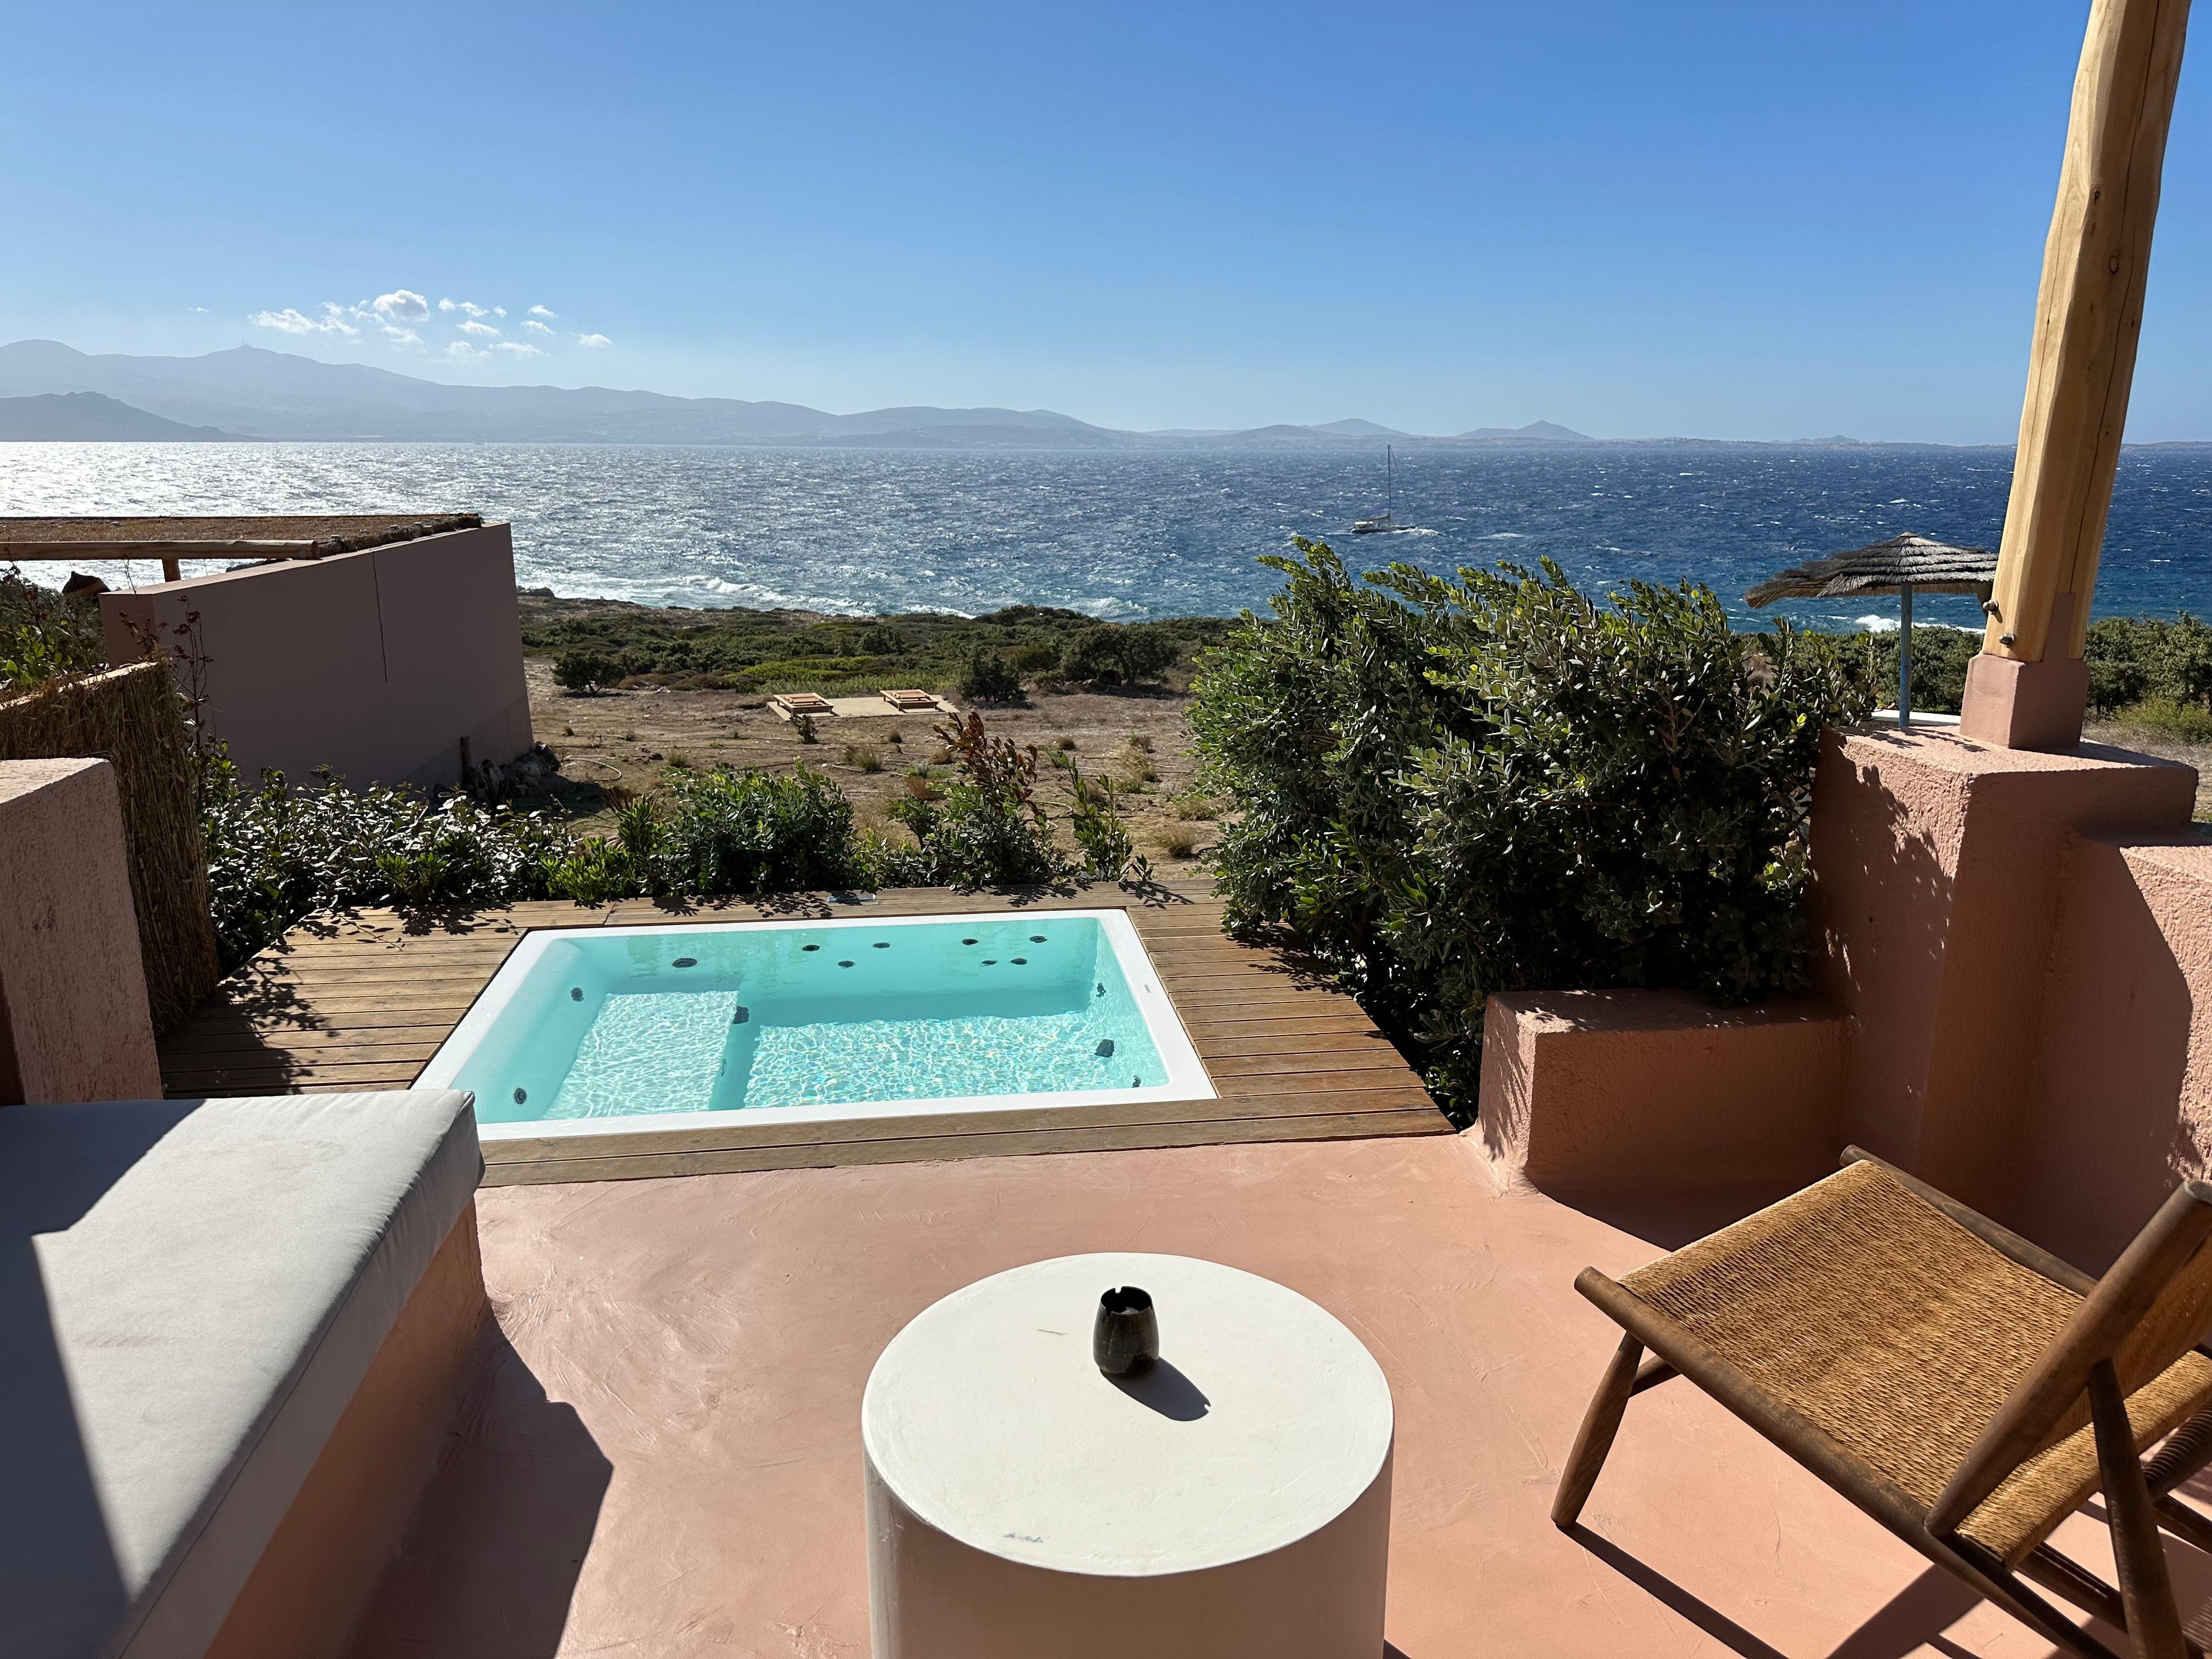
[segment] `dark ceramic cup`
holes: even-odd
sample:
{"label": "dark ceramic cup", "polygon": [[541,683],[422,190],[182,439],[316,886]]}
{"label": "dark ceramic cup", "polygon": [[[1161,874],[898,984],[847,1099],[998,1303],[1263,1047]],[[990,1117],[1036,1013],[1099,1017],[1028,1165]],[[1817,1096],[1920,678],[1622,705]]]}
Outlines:
{"label": "dark ceramic cup", "polygon": [[1150,1293],[1132,1285],[1107,1290],[1102,1296],[1093,1330],[1093,1357],[1101,1372],[1110,1377],[1133,1376],[1149,1370],[1159,1354],[1159,1340],[1156,1312]]}

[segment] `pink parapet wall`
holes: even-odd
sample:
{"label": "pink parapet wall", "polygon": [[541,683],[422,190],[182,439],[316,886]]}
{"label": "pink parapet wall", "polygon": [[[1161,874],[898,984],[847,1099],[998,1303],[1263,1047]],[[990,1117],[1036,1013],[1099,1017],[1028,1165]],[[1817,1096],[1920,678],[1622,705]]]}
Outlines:
{"label": "pink parapet wall", "polygon": [[1838,1146],[1848,1024],[1830,1006],[1798,998],[1748,1008],[1718,1008],[1687,991],[1626,990],[1526,992],[1493,995],[1486,1005],[1478,1134],[1500,1186],[1564,1194],[1775,1185],[1781,1190],[1828,1173]]}
{"label": "pink parapet wall", "polygon": [[[2027,1144],[2039,1057],[2057,1027],[2102,1063],[2126,1064],[2112,1053],[2115,1033],[2084,1028],[2047,994],[2070,874],[2066,852],[2076,832],[2186,833],[2197,781],[2191,768],[2118,749],[2086,744],[2060,753],[2002,749],[1937,732],[1864,731],[1830,734],[1823,747],[1814,803],[1812,917],[1821,944],[1815,976],[1820,991],[1856,1021],[1843,1122],[1845,1137],[2045,1243],[2060,1216],[2046,1205],[2021,1205],[2016,1172],[2040,1155]],[[2118,1237],[2130,1237],[2148,1215],[2148,1206],[2114,1218]],[[2116,1195],[2083,1191],[2078,1203],[2085,1214]]]}
{"label": "pink parapet wall", "polygon": [[[510,526],[501,524],[447,532],[313,560],[289,561],[101,595],[101,614],[108,659],[118,665],[143,657],[147,641],[203,657],[204,718],[248,781],[270,767],[298,780],[326,765],[358,787],[378,783],[437,787],[457,782],[466,763],[504,763],[530,749],[533,740],[521,653]],[[196,640],[179,632],[196,613]]]}
{"label": "pink parapet wall", "polygon": [[114,773],[105,760],[64,758],[0,763],[0,1104],[159,1098],[163,1091],[155,1047]]}
{"label": "pink parapet wall", "polygon": [[1869,728],[1826,737],[1812,813],[1816,1000],[1721,1011],[1684,992],[1541,992],[1492,997],[1487,1010],[1478,1137],[1500,1182],[1559,1194],[1674,1193],[1824,1171],[1847,1142],[1888,1158],[2092,1272],[2102,1272],[2181,1178],[2212,1174],[2212,844],[2191,826],[2197,777],[2191,767],[2107,746],[2079,744],[2057,753],[1997,748],[1942,731]]}
{"label": "pink parapet wall", "polygon": [[2190,833],[2148,837],[2112,835],[2070,836],[2064,854],[2065,878],[2008,1201],[2045,1246],[2086,1267],[2100,1267],[2113,1259],[2180,1178],[2212,1175],[2212,842]]}

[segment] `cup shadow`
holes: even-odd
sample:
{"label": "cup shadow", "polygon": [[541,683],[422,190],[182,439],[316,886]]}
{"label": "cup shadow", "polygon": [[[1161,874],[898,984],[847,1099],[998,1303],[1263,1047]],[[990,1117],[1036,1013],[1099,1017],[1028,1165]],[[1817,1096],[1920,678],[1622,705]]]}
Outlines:
{"label": "cup shadow", "polygon": [[1109,1378],[1126,1395],[1158,1413],[1176,1421],[1194,1421],[1206,1415],[1211,1407],[1208,1398],[1184,1373],[1163,1357],[1139,1376]]}

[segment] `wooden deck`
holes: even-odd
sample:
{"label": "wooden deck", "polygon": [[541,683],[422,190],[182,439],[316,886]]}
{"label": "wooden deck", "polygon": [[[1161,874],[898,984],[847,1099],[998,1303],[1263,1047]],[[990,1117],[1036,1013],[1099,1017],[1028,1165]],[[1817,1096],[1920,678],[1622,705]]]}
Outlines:
{"label": "wooden deck", "polygon": [[702,921],[1125,908],[1219,1094],[1203,1100],[763,1126],[733,1122],[710,1129],[487,1142],[488,1185],[1091,1150],[1451,1133],[1415,1074],[1353,1001],[1276,950],[1232,941],[1221,933],[1221,904],[1196,883],[1136,895],[1107,888],[1012,897],[927,890],[892,890],[865,902],[814,894],[676,911],[645,901],[588,909],[563,902],[528,903],[428,921],[380,910],[310,921],[227,981],[191,1020],[160,1042],[165,1086],[171,1097],[396,1088],[410,1085],[526,930],[698,919]]}

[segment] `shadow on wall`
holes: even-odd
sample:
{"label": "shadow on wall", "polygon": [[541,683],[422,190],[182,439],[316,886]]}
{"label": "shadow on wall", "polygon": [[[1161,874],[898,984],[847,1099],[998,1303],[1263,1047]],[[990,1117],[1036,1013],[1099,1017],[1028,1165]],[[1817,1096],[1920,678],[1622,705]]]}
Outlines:
{"label": "shadow on wall", "polygon": [[[1943,953],[1954,896],[1953,872],[1925,825],[1933,819],[1963,837],[1964,799],[1951,814],[1932,813],[1855,765],[1835,733],[1823,745],[1812,827],[1813,878],[1807,902],[1814,936],[1814,980],[1820,995],[1855,1016],[1878,1007],[1880,1018],[1856,1020],[1848,1059],[1842,1138],[1911,1170],[1918,1168],[1921,1098],[1916,1084],[1928,1076],[1938,1033]],[[1902,738],[1861,733],[1860,738],[1908,759],[1911,745]]]}
{"label": "shadow on wall", "polygon": [[[40,1235],[59,1233],[75,1225],[158,1141],[194,1109],[198,1103],[148,1103],[127,1116],[110,1109],[111,1133],[82,1139],[62,1170],[43,1160],[35,1170],[0,1168],[0,1333],[5,1333],[7,1409],[0,1412],[0,1469],[5,1469],[6,1499],[0,1506],[0,1607],[13,1609],[8,1635],[25,1653],[73,1651],[87,1631],[112,1629],[130,1602],[114,1543],[108,1533],[89,1452],[77,1417],[35,1241]],[[25,1627],[25,1611],[52,1624]]]}
{"label": "shadow on wall", "polygon": [[2164,844],[2076,836],[2067,850],[2063,906],[2053,949],[2014,1183],[2022,1223],[2047,1234],[2047,1246],[2090,1272],[2102,1272],[2181,1179],[2204,1174],[2212,1158],[2201,1080],[2192,1098],[2189,1073],[2198,984],[2212,990],[2212,848],[2188,836]]}
{"label": "shadow on wall", "polygon": [[399,1553],[386,1572],[349,1651],[351,1659],[382,1659],[426,1646],[471,1653],[477,1659],[550,1659],[560,1649],[571,1603],[613,1469],[572,1406],[552,1400],[494,1321],[485,1322],[476,1380],[441,1472],[422,1498]]}

